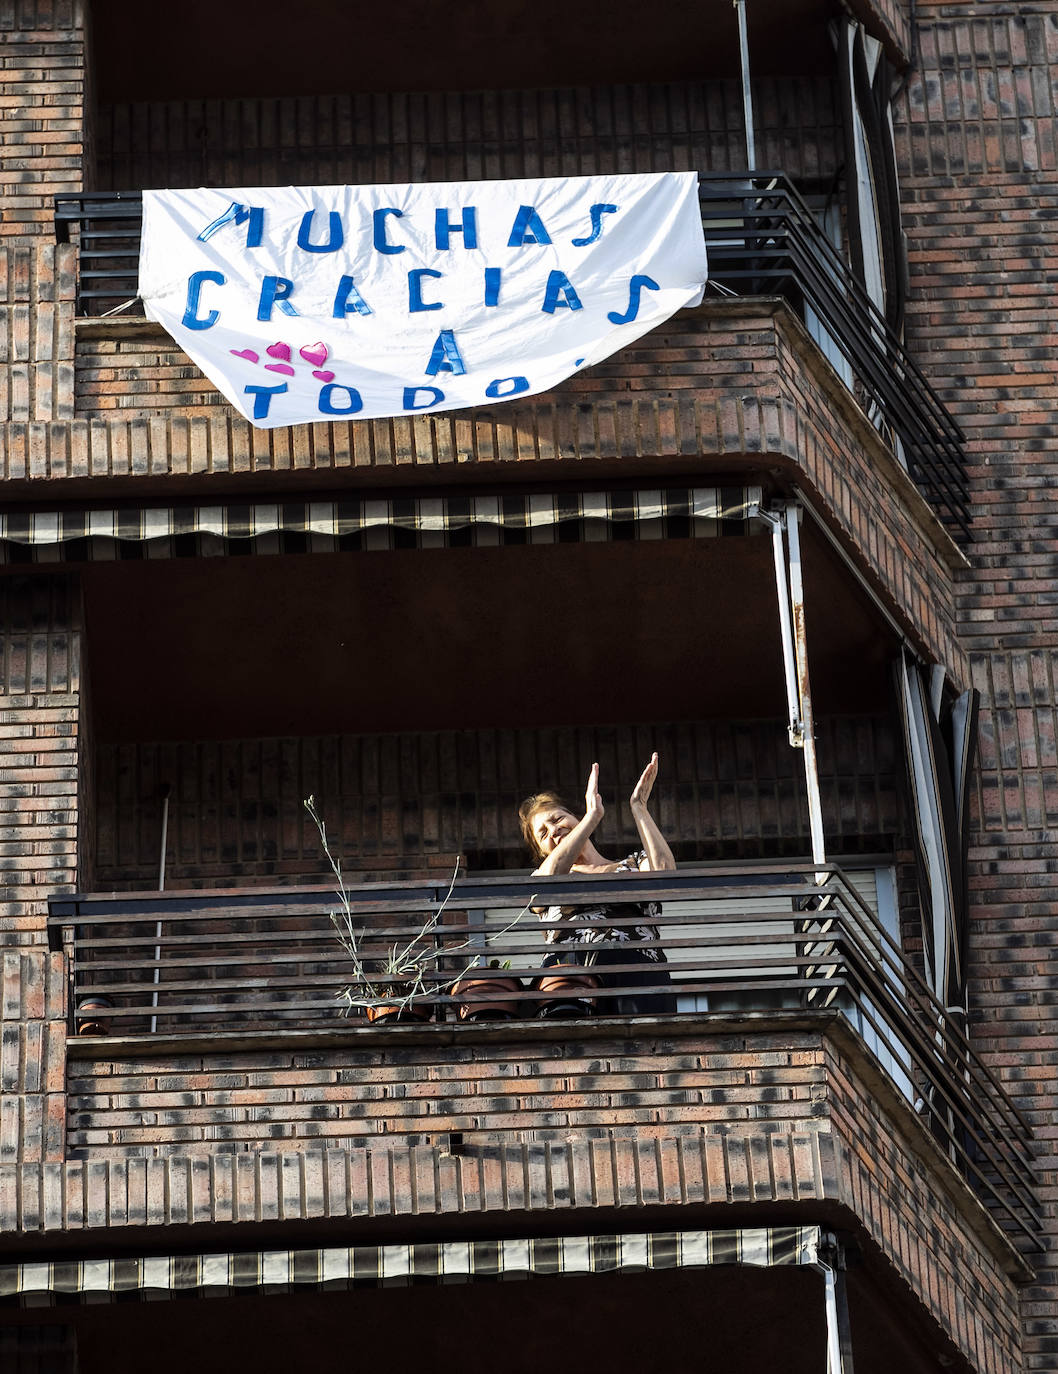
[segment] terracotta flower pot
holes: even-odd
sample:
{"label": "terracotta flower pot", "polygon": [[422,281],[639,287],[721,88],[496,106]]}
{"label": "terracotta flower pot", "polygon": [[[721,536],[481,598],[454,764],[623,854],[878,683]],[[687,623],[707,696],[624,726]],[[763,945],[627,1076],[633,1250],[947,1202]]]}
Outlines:
{"label": "terracotta flower pot", "polygon": [[78,1002],[76,1010],[76,1034],[97,1036],[110,1034],[110,1019],[104,1014],[115,1007],[113,1001],[107,996],[97,994],[85,996]]}
{"label": "terracotta flower pot", "polygon": [[458,1007],[458,1016],[461,1021],[472,1020],[514,1020],[519,1014],[519,1002],[504,994],[518,993],[521,989],[521,982],[517,978],[495,974],[484,974],[477,977],[467,977],[456,983],[452,990],[454,996],[464,999]]}
{"label": "terracotta flower pot", "polygon": [[571,961],[569,964],[553,965],[532,984],[540,999],[537,1014],[543,1018],[583,1018],[594,1014],[595,1000],[592,994],[600,985],[600,979],[595,975],[584,971],[583,966]]}
{"label": "terracotta flower pot", "polygon": [[363,1007],[369,1022],[427,1022],[433,1019],[434,1010],[432,1006],[414,1002],[406,1004],[398,1002],[392,1004],[380,1003]]}

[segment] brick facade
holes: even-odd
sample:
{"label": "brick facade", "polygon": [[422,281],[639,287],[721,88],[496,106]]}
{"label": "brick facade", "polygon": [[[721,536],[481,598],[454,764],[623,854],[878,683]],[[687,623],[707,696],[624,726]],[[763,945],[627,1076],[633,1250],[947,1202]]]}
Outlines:
{"label": "brick facade", "polygon": [[[1056,310],[1048,282],[1058,251],[1055,217],[1058,195],[1054,85],[1058,69],[1058,17],[1052,4],[918,4],[918,69],[910,74],[897,126],[913,287],[908,326],[914,352],[966,431],[976,526],[970,568],[959,575],[957,600],[961,633],[983,701],[980,768],[972,847],[971,1001],[975,1038],[1037,1130],[1039,1168],[1052,1248],[1058,1187],[1053,1121],[1055,1084],[1054,939],[1058,910],[1053,893],[1056,786],[1054,645],[1054,444],[1058,391],[1053,363]],[[1050,1258],[1039,1267],[1039,1284],[1024,1291],[1027,1368],[1050,1371],[1058,1358],[1056,1272]]]}
{"label": "brick facade", "polygon": [[[347,867],[382,871],[413,860],[442,866],[461,853],[470,871],[527,865],[516,814],[523,794],[546,782],[574,796],[594,759],[607,777],[624,776],[650,743],[664,756],[669,777],[658,783],[659,822],[686,861],[804,853],[809,829],[801,758],[787,744],[785,722],[723,721],[654,725],[646,742],[636,726],[566,730],[477,730],[306,738],[100,744],[96,753],[99,779],[90,809],[96,824],[95,872],[100,890],[148,889],[157,877],[162,785],[170,783],[166,884],[176,888],[281,879],[323,881],[318,836],[303,808],[304,797],[316,795]],[[887,850],[901,826],[895,741],[888,721],[881,717],[822,717],[818,726],[824,813],[835,850],[875,854]],[[609,811],[608,833],[618,851],[632,847],[636,833],[625,803]]]}
{"label": "brick facade", "polygon": [[12,0],[3,7],[4,52],[0,57],[0,109],[4,110],[5,154],[0,172],[5,208],[0,224],[0,236],[52,236],[52,198],[57,192],[82,190],[84,171],[85,129],[85,6],[81,0]]}
{"label": "brick facade", "polygon": [[[432,417],[256,432],[229,411],[181,353],[144,321],[73,323],[77,248],[52,242],[52,196],[88,187],[428,179],[684,167],[738,169],[743,159],[736,83],[677,83],[519,92],[95,104],[88,90],[86,6],[78,0],[13,0],[0,7],[0,108],[7,114],[0,188],[0,481],[12,501],[95,502],[504,482],[737,475],[783,493],[797,488],[914,647],[984,693],[971,851],[971,1003],[974,1040],[1036,1130],[1049,1245],[1055,1232],[1054,869],[1058,782],[1058,667],[1055,663],[1054,300],[1058,16],[1053,3],[857,4],[894,61],[911,59],[894,111],[910,266],[909,347],[966,432],[976,533],[960,554],[788,308],[774,301],[710,301],[551,394],[521,405]],[[1058,1348],[1057,1272],[1045,1256],[1034,1283],[914,1115],[881,1080],[842,1023],[788,1029],[684,1027],[676,1037],[505,1038],[497,1033],[342,1034],[297,1047],[161,1050],[100,1058],[76,1042],[67,1065],[63,958],[44,947],[47,894],[97,884],[150,885],[160,773],[175,776],[173,882],[186,884],[317,873],[301,831],[300,796],[317,785],[312,752],[391,751],[393,739],[92,743],[77,575],[6,569],[0,577],[0,850],[7,884],[1,895],[0,1236],[9,1249],[79,1236],[105,1249],[114,1228],[198,1228],[195,1244],[268,1225],[564,1212],[623,1211],[643,1227],[659,1209],[687,1208],[698,1218],[815,1216],[849,1231],[907,1308],[916,1304],[965,1368],[995,1374],[1052,1370]],[[709,736],[716,772],[696,771],[663,797],[665,827],[684,844],[771,853],[804,844],[803,803],[787,787],[790,755],[769,773],[768,751],[735,722],[697,723],[694,748]],[[856,848],[879,835],[908,875],[891,730],[821,720],[827,824]],[[761,161],[826,195],[844,159],[835,80],[756,81]],[[465,849],[472,823],[491,858],[515,861],[509,814],[516,792],[470,767],[415,792],[423,816],[454,791],[474,818],[413,832],[425,861]],[[369,861],[395,854],[408,794],[380,782],[343,792],[340,808]],[[0,1357],[71,1367],[64,1337],[0,1331]],[[245,807],[287,750],[285,790],[267,824]],[[503,740],[469,721],[481,748],[502,754]],[[131,780],[151,794],[128,822]],[[914,916],[914,882],[901,879],[902,914]],[[419,734],[416,749],[445,751],[444,739]],[[225,749],[259,759],[225,769]]]}
{"label": "brick facade", "polygon": [[1020,1368],[1015,1259],[903,1101],[880,1076],[838,1021],[823,1017],[820,1028],[704,1032],[676,1025],[616,1038],[599,1026],[585,1036],[558,1030],[546,1038],[509,1037],[502,1029],[404,1031],[396,1039],[362,1031],[284,1051],[252,1048],[96,1057],[82,1045],[69,1065],[69,1178],[96,1178],[97,1208],[106,1195],[103,1178],[129,1180],[117,1190],[129,1224],[142,1224],[161,1203],[165,1179],[174,1200],[189,1186],[200,1201],[176,1204],[203,1220],[232,1217],[332,1215],[346,1206],[378,1215],[502,1209],[512,1211],[726,1203],[790,1214],[827,1204],[894,1265],[931,1314],[981,1371],[1007,1374]]}
{"label": "brick facade", "polygon": [[90,782],[81,686],[81,631],[78,587],[74,579],[41,577],[6,578],[0,584],[3,630],[0,634],[0,809],[2,820],[0,848],[9,878],[0,898],[0,945],[41,942],[48,893],[77,885],[90,848],[81,822],[83,794]]}

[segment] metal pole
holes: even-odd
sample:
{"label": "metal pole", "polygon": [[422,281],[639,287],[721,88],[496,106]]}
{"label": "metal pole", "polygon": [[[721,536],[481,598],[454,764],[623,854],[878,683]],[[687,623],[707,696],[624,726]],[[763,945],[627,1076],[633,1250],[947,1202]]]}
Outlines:
{"label": "metal pole", "polygon": [[750,75],[748,38],[745,5],[745,0],[733,0],[738,24],[742,89],[747,163],[747,169],[751,172],[756,171],[755,135]]}
{"label": "metal pole", "polygon": [[790,590],[797,669],[798,687],[803,735],[804,760],[811,829],[813,860],[819,863],[826,862],[814,727],[806,639],[804,598],[798,525],[799,509],[795,501],[786,505],[785,520],[789,557]]}
{"label": "metal pole", "polygon": [[[165,885],[166,853],[167,849],[167,830],[170,790],[170,784],[165,782],[162,786],[162,821],[161,828],[158,891],[164,891]],[[154,973],[153,977],[154,989],[152,995],[152,1007],[156,1009],[158,1005],[158,989],[160,981],[160,968],[162,923],[160,918],[156,924],[156,943],[154,953]],[[153,1034],[156,1030],[157,1015],[152,1013],[150,1030]]]}
{"label": "metal pole", "polygon": [[774,571],[775,575],[782,652],[788,708],[788,730],[791,747],[802,747],[804,734],[800,710],[790,605],[790,595],[786,572],[786,555],[783,541],[784,513],[759,510],[759,515],[771,526]]}

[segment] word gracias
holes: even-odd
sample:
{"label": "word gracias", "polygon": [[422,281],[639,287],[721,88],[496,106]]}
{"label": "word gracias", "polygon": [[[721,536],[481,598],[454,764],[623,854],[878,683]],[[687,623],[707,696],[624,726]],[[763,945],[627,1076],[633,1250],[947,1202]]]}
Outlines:
{"label": "word gracias", "polygon": [[[210,330],[222,316],[219,308],[202,311],[202,292],[206,282],[222,288],[228,281],[222,272],[210,269],[190,273],[182,325],[192,331]],[[197,236],[204,243],[228,224],[246,224],[246,249],[261,247],[265,229],[265,208],[233,203]],[[451,251],[453,235],[460,235],[464,249],[478,248],[477,209],[471,205],[462,209],[459,222],[453,222],[446,208],[435,209],[434,241],[437,252]],[[270,322],[275,309],[291,317],[300,315],[291,299],[296,287],[291,279],[272,274],[262,276],[256,315],[259,322]],[[313,241],[315,209],[304,213],[297,234],[297,247],[309,254],[339,253],[346,242],[341,214],[330,210],[326,240]],[[534,206],[521,205],[515,214],[506,247],[517,249],[554,242]],[[540,311],[552,315],[560,308],[578,311],[584,306],[566,272],[551,269],[542,292]],[[444,372],[463,376],[467,369],[452,329],[441,330],[424,369],[426,377]],[[341,274],[337,282],[331,315],[336,319],[375,313],[349,274]],[[445,302],[423,298],[424,282],[428,279],[443,280],[445,274],[429,267],[407,271],[408,314],[442,310]],[[363,407],[356,388],[330,382],[321,389],[320,410],[326,414],[354,414]],[[406,245],[389,241],[387,220],[405,218],[398,207],[381,207],[372,213],[372,247],[379,255],[396,256],[406,251]],[[659,284],[644,273],[629,277],[627,307],[623,312],[609,311],[606,318],[616,327],[636,320],[643,290],[660,290]],[[586,247],[598,241],[603,231],[603,216],[617,213],[620,207],[606,202],[590,205],[588,233],[570,241],[575,248]],[[445,396],[435,387],[406,387],[403,409],[426,409],[441,403]],[[529,380],[521,376],[495,379],[484,390],[489,399],[505,399],[530,389]],[[502,268],[484,267],[482,305],[489,309],[500,306]],[[284,386],[244,388],[254,396],[254,419],[266,418],[271,397],[288,389]],[[344,393],[345,404],[338,404],[338,393]]]}

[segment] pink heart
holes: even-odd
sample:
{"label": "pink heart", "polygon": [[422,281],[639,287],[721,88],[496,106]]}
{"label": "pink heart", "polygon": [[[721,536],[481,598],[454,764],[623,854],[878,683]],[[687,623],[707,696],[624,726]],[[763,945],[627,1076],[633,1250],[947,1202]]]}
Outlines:
{"label": "pink heart", "polygon": [[290,345],[283,342],[277,342],[268,346],[266,351],[269,356],[282,360],[284,362],[289,362],[292,351]]}
{"label": "pink heart", "polygon": [[294,368],[284,363],[273,363],[265,365],[266,370],[270,370],[288,376],[295,376]]}
{"label": "pink heart", "polygon": [[301,357],[317,367],[322,367],[328,356],[328,350],[325,344],[320,341],[312,345],[300,348],[299,352]]}
{"label": "pink heart", "polygon": [[229,350],[233,355],[246,360],[252,363],[257,363],[259,360],[259,355],[251,349],[247,349],[240,350]]}
{"label": "pink heart", "polygon": [[318,370],[312,372],[313,377],[323,382],[328,383],[334,380],[335,375],[332,371]]}

